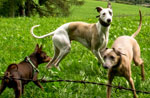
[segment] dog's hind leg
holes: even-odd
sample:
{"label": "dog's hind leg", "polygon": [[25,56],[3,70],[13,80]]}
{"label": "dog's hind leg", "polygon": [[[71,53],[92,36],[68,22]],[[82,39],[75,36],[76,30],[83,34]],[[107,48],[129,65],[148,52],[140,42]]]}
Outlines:
{"label": "dog's hind leg", "polygon": [[134,51],[133,54],[133,58],[135,65],[139,66],[140,64],[141,68],[141,74],[142,80],[145,80],[144,69],[144,63],[142,59],[141,57],[140,59],[140,48],[138,44],[135,44],[133,50]]}
{"label": "dog's hind leg", "polygon": [[5,90],[6,86],[6,85],[4,81],[3,79],[0,87],[0,94]]}
{"label": "dog's hind leg", "polygon": [[52,65],[58,56],[60,51],[59,50],[55,45],[53,45],[54,47],[54,52],[55,50],[54,56],[51,61],[47,64],[47,68],[51,68]]}
{"label": "dog's hind leg", "polygon": [[[55,55],[56,59],[54,60],[52,64],[56,67],[58,66],[60,61],[70,52],[71,45],[69,44],[71,44],[69,38],[69,37],[66,31],[62,29],[58,31],[60,32],[59,33],[54,35],[52,39],[53,39],[54,47],[56,47],[58,49],[59,53],[59,55]],[[49,64],[48,66],[50,66]]]}
{"label": "dog's hind leg", "polygon": [[71,46],[67,45],[69,46],[62,48],[62,50],[60,50],[60,52],[55,63],[55,65],[57,68],[59,63],[70,51]]}
{"label": "dog's hind leg", "polygon": [[20,80],[15,80],[17,86],[16,87],[15,89],[14,87],[15,93],[15,98],[20,98],[20,97],[22,93],[22,84]]}

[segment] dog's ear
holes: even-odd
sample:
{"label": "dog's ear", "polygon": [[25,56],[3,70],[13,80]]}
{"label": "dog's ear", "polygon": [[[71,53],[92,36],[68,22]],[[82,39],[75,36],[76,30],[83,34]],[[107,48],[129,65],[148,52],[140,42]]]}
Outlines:
{"label": "dog's ear", "polygon": [[42,44],[40,47],[40,50],[42,50],[43,46]]}
{"label": "dog's ear", "polygon": [[43,46],[41,44],[40,48],[38,45],[38,48],[36,52],[39,53],[41,53],[42,49]]}
{"label": "dog's ear", "polygon": [[39,52],[41,52],[43,47],[43,45],[41,45],[38,51]]}
{"label": "dog's ear", "polygon": [[38,52],[39,50],[39,45],[37,44],[35,48],[35,52]]}
{"label": "dog's ear", "polygon": [[98,13],[99,12],[104,8],[100,7],[96,7]]}
{"label": "dog's ear", "polygon": [[117,50],[114,48],[112,48],[115,53],[119,56],[123,55],[127,55],[122,51],[120,50]]}
{"label": "dog's ear", "polygon": [[116,49],[114,48],[112,48],[115,53],[120,56],[120,52],[116,51]]}
{"label": "dog's ear", "polygon": [[108,2],[107,8],[113,9],[112,8],[112,7],[110,2]]}

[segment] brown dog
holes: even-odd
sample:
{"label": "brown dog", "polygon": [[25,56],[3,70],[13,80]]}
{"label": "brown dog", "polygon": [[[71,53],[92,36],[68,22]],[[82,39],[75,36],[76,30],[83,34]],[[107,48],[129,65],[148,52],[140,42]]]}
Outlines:
{"label": "brown dog", "polygon": [[[139,32],[141,28],[142,22],[141,10],[140,12],[139,10],[140,18],[140,23],[137,31],[131,36],[124,36],[118,37],[115,41],[112,46],[112,49],[106,49],[105,53],[104,54],[104,62],[105,60],[104,68],[108,68],[109,69],[108,76],[108,84],[110,84],[111,85],[114,78],[114,76],[121,76],[125,77],[128,81],[132,89],[135,90],[134,84],[133,80],[131,76],[131,63],[133,59],[135,64],[136,65],[140,65],[141,67],[141,72],[142,80],[144,80],[144,66],[143,61],[140,57],[140,48],[137,42],[134,38]],[[111,94],[111,87],[108,87],[107,90],[107,98],[110,98]],[[138,98],[136,96],[136,92],[134,91],[133,90],[134,98]]]}
{"label": "brown dog", "polygon": [[[11,78],[19,78],[32,79],[37,80],[38,70],[38,68],[37,70],[39,64],[43,63],[48,62],[50,61],[50,57],[47,56],[45,52],[42,51],[42,45],[40,48],[38,44],[37,43],[35,50],[30,56],[25,58],[26,59],[18,64],[13,64],[9,65],[5,73],[5,77],[8,77],[8,79],[4,79],[2,81],[0,88],[0,94],[4,91],[7,86],[10,88],[13,88],[15,92],[15,98],[19,98],[24,91],[24,85],[28,83],[30,81],[18,80],[14,79],[10,79],[9,78],[13,77]],[[43,89],[43,88],[38,81],[33,82],[39,87],[42,89]]]}

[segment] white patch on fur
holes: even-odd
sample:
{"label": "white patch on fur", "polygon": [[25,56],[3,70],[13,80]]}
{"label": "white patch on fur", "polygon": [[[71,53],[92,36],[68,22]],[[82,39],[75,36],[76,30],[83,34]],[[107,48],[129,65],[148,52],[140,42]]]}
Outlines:
{"label": "white patch on fur", "polygon": [[100,23],[99,24],[99,20],[96,24],[96,27],[98,31],[98,33],[100,36],[100,42],[101,46],[100,49],[102,52],[104,48],[105,49],[108,43],[109,31],[110,26],[106,28],[107,27],[102,27]]}
{"label": "white patch on fur", "polygon": [[71,23],[68,23],[64,24],[58,28],[56,29],[63,29],[67,30],[70,24]]}
{"label": "white patch on fur", "polygon": [[[112,9],[108,8],[104,9],[100,12],[100,19],[104,21],[105,23],[109,23],[107,21],[107,19],[111,19],[111,23],[112,21],[113,13]],[[109,10],[112,14],[111,16],[109,12]],[[106,13],[105,14],[105,15],[102,14]]]}

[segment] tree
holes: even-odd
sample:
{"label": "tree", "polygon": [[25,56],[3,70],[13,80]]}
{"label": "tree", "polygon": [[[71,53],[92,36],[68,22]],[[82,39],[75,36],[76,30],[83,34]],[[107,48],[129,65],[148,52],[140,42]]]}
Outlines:
{"label": "tree", "polygon": [[0,0],[0,15],[3,16],[9,17],[22,16],[31,16],[37,14],[39,14],[39,16],[58,16],[60,15],[65,16],[69,15],[69,10],[71,6],[71,5],[75,4],[73,5],[82,5],[84,2],[84,0],[79,0],[81,1],[77,0]]}

